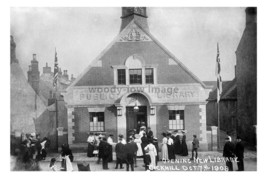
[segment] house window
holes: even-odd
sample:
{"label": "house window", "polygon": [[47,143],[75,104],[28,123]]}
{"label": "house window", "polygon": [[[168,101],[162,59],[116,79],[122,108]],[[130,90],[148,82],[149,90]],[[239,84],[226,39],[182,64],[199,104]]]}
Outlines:
{"label": "house window", "polygon": [[118,84],[121,85],[125,85],[126,83],[126,74],[125,69],[120,69],[116,70],[118,71]]}
{"label": "house window", "polygon": [[154,79],[153,68],[146,68],[145,70],[146,84],[153,84],[154,83]]}
{"label": "house window", "polygon": [[90,122],[90,131],[104,131],[104,112],[89,112]]}
{"label": "house window", "polygon": [[182,130],[186,129],[184,127],[184,110],[169,110],[169,129],[175,129]]}
{"label": "house window", "polygon": [[142,69],[130,69],[129,72],[130,84],[142,84]]}

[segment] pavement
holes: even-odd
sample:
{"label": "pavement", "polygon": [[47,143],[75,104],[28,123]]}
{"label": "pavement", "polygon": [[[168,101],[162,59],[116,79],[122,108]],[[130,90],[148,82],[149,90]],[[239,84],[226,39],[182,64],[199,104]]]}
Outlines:
{"label": "pavement", "polygon": [[[176,159],[171,162],[163,161],[159,161],[155,171],[226,171],[225,162],[223,161],[222,152],[199,152],[198,160],[190,160],[191,156],[191,153],[189,153],[189,156],[180,156],[176,155]],[[109,170],[102,170],[102,163],[97,164],[97,157],[88,158],[85,153],[74,153],[74,160],[72,164],[74,171],[78,171],[77,163],[81,163],[85,164],[85,165],[89,163],[91,171],[126,171],[126,166],[124,163],[124,169],[115,169],[116,161],[115,162],[116,156],[114,152],[113,157],[114,161],[108,164]],[[245,171],[257,171],[257,153],[254,151],[246,151],[244,155],[244,163]],[[51,171],[49,167],[50,162],[51,158],[55,158],[60,155],[55,153],[51,153],[47,155],[46,160],[40,161],[39,164],[41,171]],[[134,171],[145,171],[143,160],[142,158],[137,158],[137,166]],[[61,165],[60,159],[55,163],[59,169]],[[237,162],[233,162],[234,170],[237,170]],[[13,165],[14,163],[14,158],[13,159]],[[12,165],[12,158],[11,163]]]}

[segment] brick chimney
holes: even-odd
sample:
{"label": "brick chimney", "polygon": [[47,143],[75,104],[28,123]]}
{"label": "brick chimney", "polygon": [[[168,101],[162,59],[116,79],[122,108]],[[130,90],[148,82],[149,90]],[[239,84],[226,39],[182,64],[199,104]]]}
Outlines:
{"label": "brick chimney", "polygon": [[45,67],[43,67],[43,74],[51,74],[51,67],[48,66],[48,64],[47,62]]}
{"label": "brick chimney", "polygon": [[39,86],[40,74],[39,70],[38,63],[36,56],[36,54],[33,54],[33,59],[31,61],[31,65],[29,67],[28,76],[28,80],[29,84],[30,84],[37,94],[39,94]]}
{"label": "brick chimney", "polygon": [[146,7],[122,7],[122,14],[121,19],[122,19],[120,31],[121,31],[133,20],[144,29],[149,31],[148,23],[147,22],[147,18]]}

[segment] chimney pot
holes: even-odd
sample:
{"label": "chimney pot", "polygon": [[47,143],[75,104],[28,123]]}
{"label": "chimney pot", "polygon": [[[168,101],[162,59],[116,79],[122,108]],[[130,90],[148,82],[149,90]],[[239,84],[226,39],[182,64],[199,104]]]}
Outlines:
{"label": "chimney pot", "polygon": [[33,54],[33,60],[36,60],[36,54]]}

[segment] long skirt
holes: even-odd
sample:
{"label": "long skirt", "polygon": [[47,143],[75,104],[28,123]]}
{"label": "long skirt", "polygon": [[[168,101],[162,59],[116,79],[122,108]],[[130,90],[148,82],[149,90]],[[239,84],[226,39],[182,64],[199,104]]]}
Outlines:
{"label": "long skirt", "polygon": [[188,156],[188,150],[187,145],[184,141],[182,144],[182,151],[181,155],[184,156]]}
{"label": "long skirt", "polygon": [[163,144],[162,147],[162,160],[169,160],[168,153],[168,151],[167,144]]}
{"label": "long skirt", "polygon": [[150,170],[154,170],[156,165],[156,156],[154,152],[155,151],[149,151],[150,159],[151,161],[149,167]]}
{"label": "long skirt", "polygon": [[88,143],[87,156],[88,157],[94,157],[93,150],[94,152],[94,145],[93,145],[90,143]]}
{"label": "long skirt", "polygon": [[143,153],[142,148],[140,143],[137,143],[138,151],[137,149],[137,154],[138,158],[139,156],[143,156]]}
{"label": "long skirt", "polygon": [[174,146],[172,145],[167,145],[168,150],[168,154],[169,160],[174,159],[175,159],[174,148]]}

